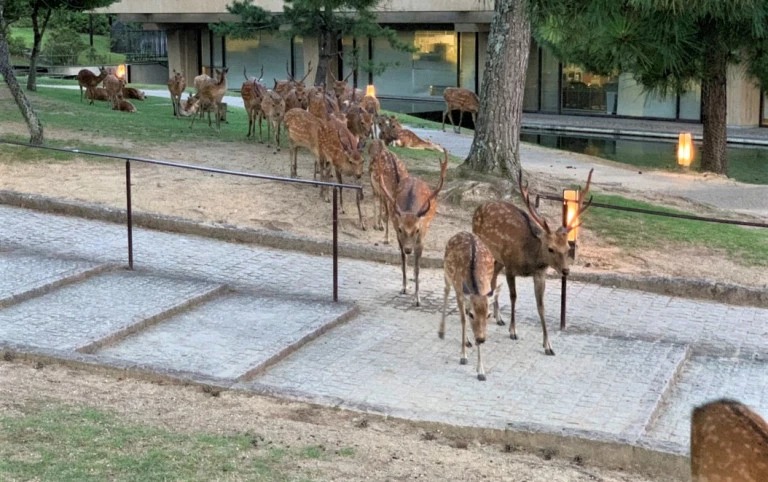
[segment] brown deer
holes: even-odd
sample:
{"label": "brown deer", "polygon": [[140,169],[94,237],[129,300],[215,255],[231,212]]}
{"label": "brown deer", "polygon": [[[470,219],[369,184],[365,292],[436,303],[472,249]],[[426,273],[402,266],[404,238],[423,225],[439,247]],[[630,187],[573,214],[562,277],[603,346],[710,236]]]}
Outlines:
{"label": "brown deer", "polygon": [[307,72],[301,80],[296,80],[289,70],[289,64],[286,60],[286,72],[288,77],[287,80],[280,80],[274,79],[274,83],[273,90],[282,96],[285,97],[289,92],[300,84],[304,88],[304,82],[313,69],[311,60],[309,60],[307,68]]}
{"label": "brown deer", "polygon": [[285,113],[284,121],[288,134],[289,143],[290,177],[297,177],[297,157],[298,149],[302,147],[309,150],[315,158],[315,179],[318,171],[319,159],[320,155],[318,143],[318,133],[321,126],[321,121],[304,109],[294,108]]}
{"label": "brown deer", "polygon": [[397,130],[402,128],[401,124],[397,120],[395,116],[379,115],[375,117],[375,124],[378,129],[378,138],[382,140],[387,145],[391,145],[397,138]]}
{"label": "brown deer", "polygon": [[124,112],[135,113],[137,110],[133,104],[126,100],[122,98],[118,98],[113,105],[113,110],[123,111]]}
{"label": "brown deer", "polygon": [[135,88],[131,87],[124,86],[122,90],[122,94],[123,98],[130,99],[141,100],[145,100],[145,93]]}
{"label": "brown deer", "polygon": [[394,128],[393,130],[395,138],[392,142],[393,146],[419,150],[431,150],[441,152],[445,149],[443,147],[430,141],[424,140],[422,139],[411,130],[404,128]]}
{"label": "brown deer", "polygon": [[[453,127],[454,132],[460,133],[464,112],[469,112],[472,116],[473,122],[476,122],[476,118],[479,108],[479,97],[469,89],[456,87],[448,87],[444,89],[443,96],[447,107],[443,113],[442,126],[442,130],[445,131],[445,117],[447,115]],[[460,110],[460,116],[458,128],[454,123],[452,116],[452,110]]]}
{"label": "brown deer", "polygon": [[353,105],[346,111],[347,121],[347,126],[352,133],[360,138],[367,138],[372,136],[372,130],[374,118],[372,114],[366,111],[357,105]]}
{"label": "brown deer", "polygon": [[[86,92],[90,88],[95,88],[105,79],[109,72],[103,66],[99,68],[99,74],[97,75],[88,69],[83,69],[79,71],[76,77],[79,85],[81,103],[83,100],[83,91],[85,88]],[[94,103],[92,98],[90,104]]]}
{"label": "brown deer", "polygon": [[411,176],[401,179],[395,191],[394,198],[390,193],[384,180],[380,178],[380,185],[385,196],[393,210],[392,223],[397,235],[401,256],[402,280],[402,294],[406,294],[406,256],[413,254],[414,258],[414,269],[416,306],[420,306],[419,285],[419,272],[424,240],[428,232],[429,226],[436,213],[437,207],[436,199],[443,185],[448,163],[448,152],[444,150],[444,159],[441,163],[440,179],[438,185],[434,190],[425,182],[417,177]]}
{"label": "brown deer", "polygon": [[85,95],[87,99],[91,100],[91,104],[94,100],[103,101],[109,101],[109,95],[105,88],[101,87],[90,87],[86,89]]}
{"label": "brown deer", "polygon": [[181,111],[181,98],[186,88],[186,81],[184,75],[174,69],[173,72],[173,76],[166,82],[170,93],[174,116],[178,117],[182,116]]}
{"label": "brown deer", "polygon": [[[522,170],[517,181],[527,212],[507,202],[493,201],[482,204],[474,212],[472,230],[482,239],[492,252],[496,261],[492,285],[496,295],[494,302],[494,317],[499,325],[503,325],[499,312],[498,303],[497,276],[504,268],[510,293],[511,307],[511,315],[509,329],[510,339],[517,339],[515,324],[515,305],[516,299],[515,276],[533,276],[536,302],[543,332],[543,346],[547,355],[554,355],[548,336],[545,319],[543,299],[547,268],[551,267],[564,276],[568,275],[571,260],[569,254],[568,232],[578,226],[578,221],[568,226],[560,227],[553,231],[544,218],[540,216],[532,205],[527,187],[522,185]],[[582,199],[588,195],[593,170],[590,170],[586,186],[582,194]],[[591,204],[591,200],[585,205],[581,202],[576,220]]]}
{"label": "brown deer", "polygon": [[[381,187],[381,182],[386,183],[388,192],[395,192],[401,180],[409,176],[406,166],[395,154],[388,150],[382,140],[377,139],[372,141],[368,148],[369,166],[369,175],[373,193],[374,205],[374,229],[385,230],[385,244],[389,244],[389,226],[391,214],[393,207],[389,205]],[[375,207],[378,202],[378,213]]]}
{"label": "brown deer", "polygon": [[245,81],[241,87],[241,94],[246,112],[247,112],[249,121],[247,137],[255,136],[255,130],[256,124],[258,121],[260,133],[260,142],[262,141],[261,120],[263,117],[263,113],[261,109],[261,103],[267,90],[265,86],[260,83],[263,76],[263,67],[262,65],[261,75],[256,79],[249,79],[244,68]]}
{"label": "brown deer", "polygon": [[122,91],[125,84],[125,81],[112,73],[109,73],[104,79],[103,83],[104,87],[108,94],[109,100],[113,109],[115,109],[117,105],[119,100],[123,99]]}
{"label": "brown deer", "polygon": [[[261,102],[261,110],[267,119],[268,133],[268,141],[270,136],[270,130],[274,135],[274,141],[276,146],[276,150],[280,151],[280,130],[286,110],[285,101],[275,90],[267,90]],[[260,141],[261,139],[261,130],[260,132]]]}
{"label": "brown deer", "polygon": [[450,238],[446,245],[444,257],[444,273],[445,285],[442,316],[438,332],[439,339],[444,339],[445,329],[445,320],[449,294],[452,287],[455,292],[462,329],[460,365],[467,364],[466,349],[468,345],[466,329],[467,322],[466,318],[469,317],[477,348],[477,377],[481,382],[486,380],[480,347],[486,340],[487,322],[490,314],[489,302],[494,293],[491,284],[494,271],[494,257],[486,245],[476,235],[466,232],[460,232]]}
{"label": "brown deer", "polygon": [[756,413],[737,401],[721,399],[694,408],[692,415],[690,446],[691,474],[692,482],[761,482],[768,481],[768,423]]}
{"label": "brown deer", "polygon": [[[228,66],[220,70],[216,70],[218,77],[218,81],[201,82],[197,95],[201,104],[200,109],[201,114],[206,111],[208,112],[209,126],[211,126],[210,112],[213,112],[216,120],[216,129],[220,132],[220,124],[223,117],[223,112],[222,100],[227,90],[227,78]],[[198,116],[192,116],[192,120],[189,128],[193,127],[195,121]],[[197,76],[196,78],[196,88],[197,86]]]}

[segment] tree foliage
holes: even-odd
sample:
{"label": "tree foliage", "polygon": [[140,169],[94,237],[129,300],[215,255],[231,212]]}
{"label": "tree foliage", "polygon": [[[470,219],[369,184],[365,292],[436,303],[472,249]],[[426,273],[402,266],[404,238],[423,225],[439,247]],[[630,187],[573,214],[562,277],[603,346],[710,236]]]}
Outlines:
{"label": "tree foliage", "polygon": [[[285,0],[283,15],[275,15],[254,4],[252,0],[236,0],[226,8],[231,13],[237,15],[242,19],[240,23],[221,23],[210,26],[215,32],[237,38],[251,38],[265,31],[275,32],[279,29],[287,36],[300,36],[306,38],[317,37],[319,48],[319,64],[316,70],[315,84],[325,83],[331,63],[338,57],[338,43],[343,37],[372,38],[385,38],[393,48],[407,52],[412,48],[399,40],[395,31],[378,24],[373,10],[382,0],[325,0],[321,2],[314,0]],[[368,70],[376,69],[373,65],[361,65],[356,52],[348,52],[352,57],[351,62]]]}
{"label": "tree foliage", "polygon": [[768,0],[592,0],[530,0],[534,36],[540,44],[549,48],[564,61],[579,64],[595,73],[608,74],[619,71],[632,73],[636,80],[646,88],[664,94],[683,93],[699,82],[702,90],[702,120],[704,127],[704,147],[702,151],[702,169],[720,173],[727,173],[727,160],[725,156],[726,132],[726,76],[728,64],[744,63],[761,87],[768,84]]}

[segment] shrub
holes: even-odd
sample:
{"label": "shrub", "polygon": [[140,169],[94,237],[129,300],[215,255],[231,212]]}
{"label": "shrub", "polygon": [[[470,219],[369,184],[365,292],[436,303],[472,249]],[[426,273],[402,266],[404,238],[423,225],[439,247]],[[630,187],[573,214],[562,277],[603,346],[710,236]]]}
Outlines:
{"label": "shrub", "polygon": [[10,55],[20,57],[26,55],[27,47],[25,41],[22,37],[17,36],[8,38],[8,47]]}
{"label": "shrub", "polygon": [[88,47],[76,31],[66,28],[53,30],[48,37],[42,52],[42,59],[53,65],[77,65],[79,54]]}

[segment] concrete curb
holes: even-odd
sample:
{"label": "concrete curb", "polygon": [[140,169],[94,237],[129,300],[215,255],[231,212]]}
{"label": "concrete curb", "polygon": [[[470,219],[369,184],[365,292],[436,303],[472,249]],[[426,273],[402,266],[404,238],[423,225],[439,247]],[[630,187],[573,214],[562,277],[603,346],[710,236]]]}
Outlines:
{"label": "concrete curb", "polygon": [[[768,290],[701,279],[692,279],[675,277],[645,276],[641,277],[610,273],[574,273],[569,276],[570,280],[624,289],[638,290],[665,295],[707,300],[727,304],[768,308]],[[134,226],[162,231],[201,236],[233,242],[248,243],[281,249],[295,250],[320,255],[330,255],[332,251],[331,239],[318,239],[260,229],[244,228],[223,224],[207,224],[170,216],[133,211],[132,215]],[[126,224],[126,211],[90,203],[78,202],[4,190],[0,190],[0,203],[35,210],[122,224]],[[339,255],[345,258],[378,262],[396,265],[400,264],[400,256],[394,249],[340,242]],[[427,268],[442,268],[442,258],[424,255],[421,266]]]}

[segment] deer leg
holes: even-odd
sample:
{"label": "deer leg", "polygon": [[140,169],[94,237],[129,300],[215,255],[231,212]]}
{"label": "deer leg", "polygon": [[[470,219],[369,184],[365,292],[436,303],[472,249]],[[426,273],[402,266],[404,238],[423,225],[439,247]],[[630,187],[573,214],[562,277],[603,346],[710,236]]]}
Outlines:
{"label": "deer leg", "polygon": [[494,293],[493,310],[493,316],[496,321],[497,325],[503,326],[505,323],[500,315],[499,304],[499,291],[497,283],[497,279],[499,274],[503,268],[503,265],[497,262],[494,265],[494,270],[491,282],[491,287]]}
{"label": "deer leg", "polygon": [[515,276],[507,273],[507,279],[508,287],[510,295],[511,309],[511,314],[509,330],[510,339],[517,340],[518,338],[516,334],[515,319],[516,290],[515,280]]}
{"label": "deer leg", "polygon": [[402,287],[401,294],[406,294],[406,255],[403,249],[402,244],[398,237],[399,248],[400,246],[401,259],[402,281]]}
{"label": "deer leg", "polygon": [[[343,188],[339,188],[339,203],[341,210],[341,214],[346,214],[344,209],[343,200]],[[338,184],[342,184],[342,175],[340,170],[336,169],[336,171],[335,171]]]}
{"label": "deer leg", "polygon": [[447,309],[448,297],[450,293],[451,287],[449,280],[445,279],[444,298],[443,302],[443,306],[441,320],[438,331],[438,336],[440,339],[444,339],[445,331],[445,321],[446,313]]}
{"label": "deer leg", "polygon": [[290,166],[290,175],[293,179],[297,177],[297,160],[298,146],[294,145],[291,145],[289,154]]}
{"label": "deer leg", "polygon": [[447,109],[443,112],[442,119],[442,125],[441,129],[444,133],[445,129],[445,121],[448,110]]}
{"label": "deer leg", "polygon": [[463,120],[463,115],[464,111],[462,110],[460,110],[460,118],[458,126],[458,129],[454,128],[454,130],[456,133],[460,133]]}
{"label": "deer leg", "polygon": [[358,212],[360,227],[360,229],[364,231],[368,229],[367,228],[362,215],[361,204],[361,202],[363,198],[363,194],[362,190],[356,192],[356,203]]}
{"label": "deer leg", "polygon": [[545,319],[545,313],[543,300],[543,296],[545,288],[545,273],[543,270],[534,274],[533,278],[534,280],[534,288],[537,308],[542,327],[543,335],[543,346],[545,350],[545,354],[548,355],[554,356],[555,354],[550,344]]}
{"label": "deer leg", "polygon": [[466,331],[467,323],[464,302],[464,297],[460,290],[456,290],[456,295],[458,308],[460,316],[461,324],[461,329],[462,333],[461,338],[461,349],[460,364],[463,365],[467,364],[468,360],[466,351],[467,345],[467,335]]}
{"label": "deer leg", "polygon": [[414,252],[414,267],[415,287],[416,307],[420,306],[419,280],[420,261],[422,254],[422,249],[423,249],[421,245],[416,245]]}

